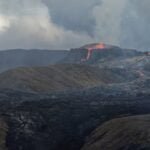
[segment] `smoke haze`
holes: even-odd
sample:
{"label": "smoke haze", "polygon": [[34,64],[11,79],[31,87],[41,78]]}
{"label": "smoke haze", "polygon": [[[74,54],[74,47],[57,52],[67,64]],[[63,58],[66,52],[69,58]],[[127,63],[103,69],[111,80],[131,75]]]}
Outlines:
{"label": "smoke haze", "polygon": [[94,42],[103,42],[111,44],[119,45],[124,47],[133,48],[137,48],[141,50],[148,50],[150,47],[150,37],[149,39],[150,31],[150,4],[149,0],[131,0],[133,1],[125,0],[84,0],[20,0],[0,0],[0,49],[19,48],[24,48],[31,49],[29,48],[56,49],[64,49],[69,48],[78,47],[87,43]]}

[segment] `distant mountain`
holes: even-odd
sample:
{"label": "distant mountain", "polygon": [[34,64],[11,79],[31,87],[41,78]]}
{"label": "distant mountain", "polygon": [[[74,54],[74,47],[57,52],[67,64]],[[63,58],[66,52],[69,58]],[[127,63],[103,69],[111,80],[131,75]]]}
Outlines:
{"label": "distant mountain", "polygon": [[61,60],[67,55],[68,51],[66,50],[31,50],[15,49],[11,49],[13,50],[8,50],[0,51],[0,72],[1,72],[18,67],[31,66],[43,66],[56,63],[57,62]]}
{"label": "distant mountain", "polygon": [[2,89],[6,88],[11,89],[15,89],[25,91],[46,92],[55,91],[72,90],[70,89],[85,88],[99,86],[104,84],[117,83],[128,82],[137,79],[139,74],[130,72],[128,70],[114,69],[99,69],[98,67],[94,67],[86,65],[68,64],[58,64],[56,65],[50,65],[46,67],[23,67],[7,71],[1,74],[0,75],[0,88]]}
{"label": "distant mountain", "polygon": [[128,117],[119,119],[115,119],[105,123],[94,131],[89,138],[86,143],[82,150],[149,150],[150,148],[150,138],[149,140],[150,132],[150,115],[146,115],[144,116]]}

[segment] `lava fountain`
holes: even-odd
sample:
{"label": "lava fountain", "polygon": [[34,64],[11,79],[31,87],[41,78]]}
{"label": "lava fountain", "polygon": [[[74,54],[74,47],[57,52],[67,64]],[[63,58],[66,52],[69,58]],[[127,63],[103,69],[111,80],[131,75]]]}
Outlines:
{"label": "lava fountain", "polygon": [[87,55],[85,60],[81,60],[83,61],[86,61],[90,59],[91,56],[93,51],[96,50],[102,50],[108,47],[103,43],[97,43],[95,44],[91,44],[83,46],[82,48],[84,48],[88,50]]}

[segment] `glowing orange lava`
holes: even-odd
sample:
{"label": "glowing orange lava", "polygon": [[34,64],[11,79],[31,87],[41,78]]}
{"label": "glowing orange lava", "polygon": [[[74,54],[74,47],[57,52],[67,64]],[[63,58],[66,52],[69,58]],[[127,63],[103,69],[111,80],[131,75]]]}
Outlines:
{"label": "glowing orange lava", "polygon": [[105,44],[103,43],[99,43],[97,44],[92,45],[85,47],[89,50],[88,51],[87,55],[86,60],[89,60],[92,54],[92,51],[95,50],[100,50],[106,48]]}

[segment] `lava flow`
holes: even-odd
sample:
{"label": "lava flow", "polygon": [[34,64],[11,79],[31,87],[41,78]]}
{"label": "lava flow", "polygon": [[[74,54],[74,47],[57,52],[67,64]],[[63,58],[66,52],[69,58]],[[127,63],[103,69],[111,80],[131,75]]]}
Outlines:
{"label": "lava flow", "polygon": [[91,56],[93,51],[96,50],[101,50],[107,47],[105,45],[104,43],[99,43],[97,44],[89,45],[85,47],[88,51],[86,58],[86,61],[89,60]]}

